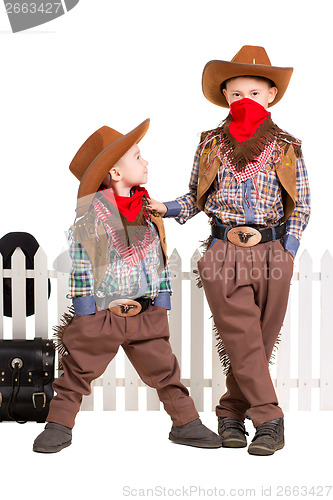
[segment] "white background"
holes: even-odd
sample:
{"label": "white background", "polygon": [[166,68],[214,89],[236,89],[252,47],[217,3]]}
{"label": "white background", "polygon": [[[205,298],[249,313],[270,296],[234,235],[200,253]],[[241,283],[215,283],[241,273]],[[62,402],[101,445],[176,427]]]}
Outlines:
{"label": "white background", "polygon": [[[149,161],[149,180],[146,186],[151,196],[166,202],[187,192],[193,157],[201,131],[213,128],[226,116],[227,110],[213,105],[204,98],[201,88],[201,76],[204,65],[211,59],[230,60],[244,44],[265,46],[273,65],[295,67],[290,85],[282,101],[271,109],[273,121],[303,141],[303,149],[311,188],[312,212],[296,261],[306,247],[314,258],[314,270],[318,272],[323,251],[333,248],[331,225],[332,181],[331,133],[332,113],[332,25],[332,5],[330,1],[214,1],[142,1],[80,0],[79,5],[67,14],[48,24],[22,33],[12,34],[3,6],[0,12],[0,41],[1,65],[0,236],[12,231],[27,231],[35,236],[49,257],[49,267],[66,244],[65,231],[73,221],[78,182],[68,169],[71,159],[87,137],[100,126],[108,125],[125,134],[146,118],[151,117],[150,129],[140,145],[143,157]],[[13,453],[13,441],[19,454],[24,447],[24,468],[29,460],[34,480],[42,474],[44,486],[54,476],[62,496],[69,485],[74,485],[80,498],[91,498],[93,492],[104,498],[122,498],[121,487],[126,484],[141,487],[164,483],[174,487],[181,482],[232,487],[261,484],[328,484],[332,479],[325,456],[326,446],[333,447],[328,415],[298,413],[291,418],[288,448],[269,458],[249,457],[245,450],[197,450],[167,445],[168,417],[154,414],[155,418],[128,414],[122,419],[104,414],[98,417],[108,431],[95,439],[93,430],[86,449],[84,443],[89,415],[80,417],[76,445],[53,457],[34,454],[30,451],[31,439],[38,425],[0,427],[1,437],[4,429],[8,429],[1,455],[12,454],[8,463],[11,479],[15,477],[10,464],[17,465],[18,455]],[[187,262],[194,250],[209,233],[206,215],[200,214],[181,227],[173,220],[165,221],[170,254],[175,246]],[[123,422],[122,439],[118,436],[114,447],[112,436]],[[25,499],[38,490],[38,481],[26,491]],[[216,425],[214,416],[209,414],[207,424]],[[90,430],[98,427],[97,421],[91,418]],[[96,454],[105,439],[103,456]],[[99,462],[104,465],[99,479]],[[321,422],[320,436],[315,422]]]}
{"label": "white background", "polygon": [[[312,212],[309,224],[303,235],[297,258],[306,247],[318,263],[325,249],[332,249],[333,241],[329,219],[332,188],[331,131],[332,116],[331,77],[331,1],[312,2],[284,1],[275,4],[264,1],[231,3],[222,1],[139,1],[81,0],[77,7],[64,16],[38,28],[13,35],[9,31],[9,22],[4,13],[1,17],[1,56],[2,62],[1,97],[1,179],[0,190],[1,234],[11,231],[27,231],[32,233],[46,251],[51,263],[66,244],[64,232],[73,221],[78,182],[68,169],[71,159],[90,133],[105,124],[125,134],[146,118],[151,117],[150,129],[140,145],[143,157],[149,161],[149,179],[146,187],[153,198],[168,201],[186,193],[194,154],[201,131],[213,128],[226,116],[227,110],[211,104],[201,93],[201,76],[204,65],[211,59],[230,60],[244,44],[261,45],[265,47],[273,65],[295,67],[290,85],[282,101],[271,109],[273,121],[303,141],[303,150],[311,186]],[[209,233],[206,214],[199,214],[182,227],[172,220],[165,221],[170,252],[176,245],[186,258]]]}

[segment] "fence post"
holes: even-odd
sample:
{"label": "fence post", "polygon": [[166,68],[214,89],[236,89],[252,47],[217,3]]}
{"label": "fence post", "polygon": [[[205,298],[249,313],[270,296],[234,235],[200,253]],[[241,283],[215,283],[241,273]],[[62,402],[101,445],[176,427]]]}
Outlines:
{"label": "fence post", "polygon": [[125,410],[138,410],[138,377],[137,373],[127,357],[125,355]]}
{"label": "fence post", "polygon": [[35,274],[34,283],[34,296],[35,318],[35,336],[37,337],[48,338],[48,276],[47,257],[43,249],[39,246],[34,258],[34,276]]}
{"label": "fence post", "polygon": [[115,356],[109,365],[103,375],[103,410],[111,411],[116,409],[116,359]]}
{"label": "fence post", "polygon": [[4,291],[3,286],[3,260],[1,252],[0,255],[0,299],[1,297],[0,304],[0,339],[3,339],[3,335],[4,331],[3,327],[4,325],[3,319],[4,317],[3,298]]}
{"label": "fence post", "polygon": [[333,286],[333,260],[331,255],[327,249],[321,260],[321,322],[320,329],[321,333],[320,338],[320,410],[333,410],[333,365],[332,361],[333,349],[333,329],[332,325],[333,319],[332,308]]}
{"label": "fence post", "polygon": [[312,380],[312,259],[306,249],[299,260],[299,316],[298,339],[298,410],[311,410]]}
{"label": "fence post", "polygon": [[198,411],[204,411],[204,317],[203,290],[198,288],[196,284],[196,276],[192,271],[197,268],[197,262],[201,256],[200,252],[196,250],[191,259],[190,278],[191,276],[191,364],[190,362],[191,370],[190,380],[191,394]]}
{"label": "fence post", "polygon": [[223,372],[222,365],[218,353],[216,345],[217,343],[214,330],[213,331],[214,324],[213,317],[212,320],[212,411],[215,411],[215,408],[218,403],[220,398],[225,391],[226,387],[225,380],[225,376]]}
{"label": "fence post", "polygon": [[169,315],[170,341],[172,349],[178,360],[178,361],[181,368],[182,356],[182,283],[183,279],[182,270],[182,260],[177,250],[174,249],[169,259],[169,264],[172,289],[172,296],[171,298],[172,308]]}
{"label": "fence post", "polygon": [[281,341],[277,353],[277,391],[280,404],[287,412],[289,410],[290,396],[290,347],[291,313],[291,296],[289,293],[289,297],[286,314],[284,320],[281,330]]}
{"label": "fence post", "polygon": [[14,252],[11,260],[12,278],[11,282],[12,298],[12,317],[13,339],[26,339],[26,273],[25,256],[22,250],[18,246]]}

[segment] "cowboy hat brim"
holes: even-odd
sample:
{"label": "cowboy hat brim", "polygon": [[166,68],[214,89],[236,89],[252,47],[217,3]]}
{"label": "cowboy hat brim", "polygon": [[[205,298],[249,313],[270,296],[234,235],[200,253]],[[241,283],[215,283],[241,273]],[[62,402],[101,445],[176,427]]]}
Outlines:
{"label": "cowboy hat brim", "polygon": [[78,191],[77,202],[77,217],[79,217],[85,213],[87,206],[94,196],[100,185],[110,170],[125,153],[135,144],[139,143],[149,129],[150,119],[145,119],[141,124],[125,135],[122,135],[108,146],[103,149],[94,159],[87,169],[82,177]]}
{"label": "cowboy hat brim", "polygon": [[243,76],[264,77],[273,81],[278,90],[278,92],[273,102],[269,104],[269,108],[280,101],[284,94],[288,86],[293,70],[291,67],[279,67],[257,64],[250,64],[216,60],[208,62],[203,70],[202,81],[202,89],[205,96],[212,103],[222,107],[229,108],[229,105],[219,86],[226,80],[231,78]]}

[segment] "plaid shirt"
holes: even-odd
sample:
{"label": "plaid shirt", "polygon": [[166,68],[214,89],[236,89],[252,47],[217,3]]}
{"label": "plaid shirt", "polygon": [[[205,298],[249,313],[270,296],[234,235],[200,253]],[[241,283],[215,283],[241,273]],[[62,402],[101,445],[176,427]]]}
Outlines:
{"label": "plaid shirt", "polygon": [[[249,223],[271,226],[275,226],[284,214],[280,184],[274,169],[274,160],[277,154],[274,147],[267,161],[260,169],[254,178],[238,184],[232,172],[228,159],[225,155],[221,158],[222,162],[208,195],[203,211],[209,216],[216,216],[225,224],[234,226]],[[286,238],[290,235],[298,240],[293,246],[293,255],[297,250],[302,232],[307,225],[310,214],[310,193],[307,173],[303,157],[297,158],[296,171],[296,204],[293,214],[288,218],[286,226]],[[181,225],[200,211],[197,207],[196,201],[201,145],[196,150],[189,186],[189,193],[176,199],[182,208],[175,218]],[[256,181],[257,190],[254,181]]]}
{"label": "plaid shirt", "polygon": [[[68,238],[70,245],[69,251],[72,261],[72,266],[69,278],[69,294],[65,297],[72,298],[87,296],[96,294],[97,297],[103,297],[107,294],[117,294],[118,290],[118,284],[112,273],[112,266],[119,257],[111,248],[109,248],[110,262],[99,288],[95,291],[94,284],[93,269],[87,253],[85,249],[79,242],[75,241],[73,231],[69,227],[68,234]],[[153,287],[151,277],[149,272],[144,272],[146,269],[146,258],[140,263],[145,267],[142,271],[142,281],[146,282],[145,293],[141,295],[137,293],[142,289],[143,282],[139,290],[139,273],[141,268],[137,267],[135,272],[131,273],[129,296],[155,298],[159,292],[172,292],[170,280],[170,273],[168,264],[158,277],[158,287]],[[161,250],[158,255],[149,255],[155,259],[157,268],[160,259],[163,259]],[[151,222],[152,227],[157,232],[153,223]],[[153,251],[148,249],[147,255]]]}

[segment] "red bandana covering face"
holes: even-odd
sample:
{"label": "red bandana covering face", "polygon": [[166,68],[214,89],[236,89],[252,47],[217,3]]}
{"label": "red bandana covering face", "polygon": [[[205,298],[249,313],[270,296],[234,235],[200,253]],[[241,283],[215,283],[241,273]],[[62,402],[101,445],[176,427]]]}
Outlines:
{"label": "red bandana covering face", "polygon": [[247,98],[244,98],[233,102],[230,106],[230,113],[232,117],[232,121],[229,127],[230,134],[239,142],[241,142],[252,137],[260,126],[270,114],[262,105],[251,99]]}
{"label": "red bandana covering face", "polygon": [[142,207],[142,197],[145,196],[150,199],[148,192],[144,187],[138,186],[134,186],[132,189],[132,196],[128,197],[118,195],[108,189],[103,190],[103,194],[108,201],[118,208],[120,213],[130,222],[134,221],[140,211]]}

